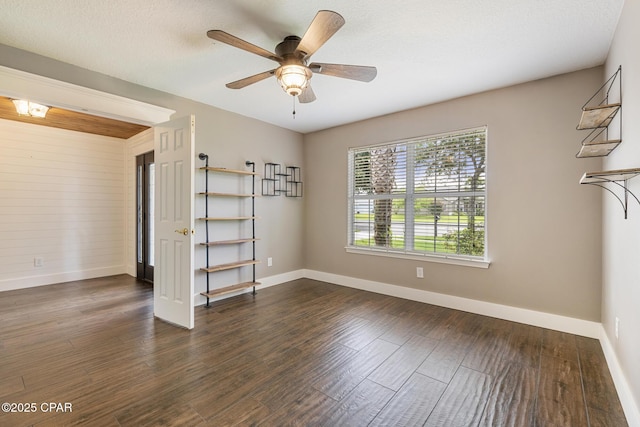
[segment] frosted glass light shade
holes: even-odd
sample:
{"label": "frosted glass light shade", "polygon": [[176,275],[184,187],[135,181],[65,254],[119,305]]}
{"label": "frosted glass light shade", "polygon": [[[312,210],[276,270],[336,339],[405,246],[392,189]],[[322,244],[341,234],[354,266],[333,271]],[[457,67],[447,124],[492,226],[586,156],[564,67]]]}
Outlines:
{"label": "frosted glass light shade", "polygon": [[276,76],[281,86],[289,95],[296,96],[300,95],[306,87],[311,76],[310,70],[306,67],[294,64],[292,65],[283,65],[276,70]]}

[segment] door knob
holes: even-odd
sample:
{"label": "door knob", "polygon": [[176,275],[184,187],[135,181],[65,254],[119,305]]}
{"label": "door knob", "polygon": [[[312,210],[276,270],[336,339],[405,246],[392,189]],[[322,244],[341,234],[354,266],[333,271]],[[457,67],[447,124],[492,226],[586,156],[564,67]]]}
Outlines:
{"label": "door knob", "polygon": [[178,233],[182,234],[186,236],[190,233],[189,232],[188,228],[185,228],[181,230],[177,229],[176,228],[175,232]]}

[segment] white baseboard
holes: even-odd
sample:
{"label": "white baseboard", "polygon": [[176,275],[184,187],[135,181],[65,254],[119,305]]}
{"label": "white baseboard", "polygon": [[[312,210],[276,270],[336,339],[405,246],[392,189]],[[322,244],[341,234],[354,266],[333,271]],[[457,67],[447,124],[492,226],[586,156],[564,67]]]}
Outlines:
{"label": "white baseboard", "polygon": [[603,352],[605,357],[620,400],[629,426],[640,426],[640,409],[637,405],[623,371],[620,365],[614,349],[609,339],[603,326],[601,325],[599,338]]}
{"label": "white baseboard", "polygon": [[265,277],[257,280],[261,283],[260,288],[270,287],[276,285],[299,279],[306,277],[304,274],[306,270],[301,269],[276,275]]}
{"label": "white baseboard", "polygon": [[125,273],[133,277],[137,277],[137,266],[135,265],[128,265],[126,268],[126,269]]}
{"label": "white baseboard", "polygon": [[593,338],[600,338],[601,323],[596,322],[504,305],[405,287],[311,270],[305,270],[304,277],[377,293],[431,304],[507,320],[555,330]]}
{"label": "white baseboard", "polygon": [[123,265],[83,270],[55,273],[50,274],[36,275],[14,279],[8,279],[0,280],[0,292],[5,291],[21,289],[67,282],[117,275],[126,273],[126,267]]}

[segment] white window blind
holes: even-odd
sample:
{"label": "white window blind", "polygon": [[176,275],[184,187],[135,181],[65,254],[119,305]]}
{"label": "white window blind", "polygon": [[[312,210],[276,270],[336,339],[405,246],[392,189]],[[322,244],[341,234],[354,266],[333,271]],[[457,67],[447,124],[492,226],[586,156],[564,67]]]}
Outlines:
{"label": "white window blind", "polygon": [[464,258],[485,258],[486,144],[486,127],[422,137],[381,145],[354,148],[349,150],[349,228],[348,245],[352,247],[382,251]]}

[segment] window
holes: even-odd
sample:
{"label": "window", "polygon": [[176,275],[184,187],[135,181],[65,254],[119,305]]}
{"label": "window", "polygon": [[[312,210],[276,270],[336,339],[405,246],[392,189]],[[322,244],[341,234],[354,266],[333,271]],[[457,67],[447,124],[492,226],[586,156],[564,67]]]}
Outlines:
{"label": "window", "polygon": [[485,260],[485,212],[486,194],[485,169],[487,128],[483,127],[474,129],[423,137],[382,145],[353,148],[349,150],[349,224],[348,249],[362,249],[377,253],[436,256],[440,258],[457,259]]}

